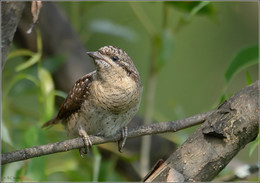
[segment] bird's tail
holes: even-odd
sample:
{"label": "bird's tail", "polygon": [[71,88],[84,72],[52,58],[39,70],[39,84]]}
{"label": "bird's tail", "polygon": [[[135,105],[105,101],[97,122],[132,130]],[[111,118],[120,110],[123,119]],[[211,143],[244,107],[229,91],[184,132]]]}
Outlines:
{"label": "bird's tail", "polygon": [[51,126],[59,123],[60,120],[59,120],[55,117],[53,118],[47,122],[42,125],[42,128],[49,126]]}

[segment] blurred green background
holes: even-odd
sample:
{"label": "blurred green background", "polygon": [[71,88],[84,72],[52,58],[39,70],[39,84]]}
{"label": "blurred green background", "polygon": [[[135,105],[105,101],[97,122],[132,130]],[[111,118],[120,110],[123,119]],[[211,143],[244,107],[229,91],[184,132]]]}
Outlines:
{"label": "blurred green background", "polygon": [[[130,55],[140,73],[144,88],[142,103],[138,114],[143,118],[146,107],[145,101],[148,85],[148,79],[151,75],[151,64],[156,80],[154,103],[153,120],[159,122],[176,120],[200,113],[215,109],[223,98],[228,98],[244,87],[258,79],[258,53],[253,52],[252,58],[246,54],[257,47],[258,41],[258,2],[252,2],[59,2],[58,4],[63,10],[82,42],[92,52],[105,45],[112,45],[122,48]],[[2,153],[19,149],[63,140],[67,138],[61,126],[46,130],[40,128],[41,124],[57,112],[57,105],[54,110],[54,96],[67,96],[54,88],[51,72],[40,63],[44,60],[39,59],[30,67],[19,70],[18,65],[25,63],[26,59],[18,54],[13,58],[9,58],[2,73]],[[65,153],[60,153],[2,166],[2,177],[12,175],[20,181],[133,181],[123,172],[117,171],[116,167],[119,160],[125,161],[135,167],[139,160],[139,154],[128,153],[119,154],[108,148],[110,152],[108,160],[101,157],[99,149],[94,147],[86,159],[81,159],[77,151],[72,151]],[[164,137],[178,145],[182,144],[197,127],[193,127]],[[237,161],[250,164],[258,162],[257,149],[249,157],[250,144],[236,156]],[[14,53],[22,48],[15,44],[11,48],[10,54]],[[230,67],[233,72],[228,80],[225,75]],[[231,169],[226,168],[221,174],[230,173]],[[246,52],[244,57],[240,56],[242,51]],[[238,65],[238,60],[245,64]],[[257,176],[250,178],[257,181]],[[41,50],[38,45],[38,54]],[[41,42],[39,36],[37,42]],[[232,62],[235,66],[231,67]],[[237,65],[238,69],[234,69]]]}

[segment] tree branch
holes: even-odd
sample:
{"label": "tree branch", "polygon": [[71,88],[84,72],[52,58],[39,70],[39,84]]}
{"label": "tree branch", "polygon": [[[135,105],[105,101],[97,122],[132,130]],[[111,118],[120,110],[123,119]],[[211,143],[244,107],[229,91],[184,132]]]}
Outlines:
{"label": "tree branch", "polygon": [[24,2],[3,2],[2,5],[1,9],[2,13],[1,17],[2,21],[1,25],[2,31],[1,35],[2,37],[1,47],[2,51],[1,63],[2,69],[3,70],[7,55],[8,55],[9,49],[11,45],[13,38],[14,35],[16,31],[17,26],[20,20],[25,4]]}
{"label": "tree branch", "polygon": [[[81,138],[74,138],[76,139],[67,140],[50,144],[32,147],[19,150],[3,154],[2,153],[1,164],[5,164],[13,162],[19,161],[50,154],[67,151],[80,148],[84,146],[83,142]],[[189,127],[202,123],[213,111],[208,112],[204,113],[180,120],[169,122],[154,123],[154,124],[140,126],[135,128],[130,129],[128,133],[128,138],[140,137],[140,136],[156,134],[169,132],[173,132]],[[90,136],[90,140],[91,140],[93,145],[105,143],[110,142],[115,142],[121,139],[121,133],[117,133],[116,135],[111,137],[105,138],[97,136]]]}
{"label": "tree branch", "polygon": [[239,151],[245,147],[245,145],[252,141],[257,137],[259,130],[259,81],[258,81],[243,89],[237,93],[227,101],[220,105],[218,109],[212,113],[202,125],[195,131],[193,135],[188,138],[185,143],[181,146],[164,162],[157,165],[145,179],[148,182],[155,181],[159,182],[164,181],[176,181],[181,182],[186,181],[211,181],[231,160]]}

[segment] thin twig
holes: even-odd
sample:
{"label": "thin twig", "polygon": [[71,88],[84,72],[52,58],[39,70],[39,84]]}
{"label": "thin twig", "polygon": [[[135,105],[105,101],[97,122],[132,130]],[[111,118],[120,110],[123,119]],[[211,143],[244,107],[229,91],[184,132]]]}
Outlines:
{"label": "thin twig", "polygon": [[[144,122],[145,125],[148,125],[152,123],[152,119],[154,107],[155,92],[156,86],[156,82],[158,74],[156,67],[156,59],[158,56],[159,52],[158,43],[156,37],[153,37],[152,47],[149,66],[150,66],[148,77],[146,93],[144,100],[145,100]],[[150,165],[150,161],[151,143],[151,136],[143,136],[141,139],[140,159],[140,163],[139,172],[141,177],[144,177],[149,170]]]}
{"label": "thin twig", "polygon": [[[2,154],[1,160],[1,164],[5,164],[13,162],[19,161],[50,154],[61,152],[65,152],[74,149],[83,148],[84,144],[81,138],[74,138],[76,139],[67,140],[59,142],[28,148],[22,149],[7,153]],[[168,132],[173,132],[189,127],[202,123],[213,111],[209,111],[209,112],[198,114],[194,116],[180,120],[169,122],[163,122],[140,126],[129,130],[128,135],[129,138],[139,137],[140,136],[156,134]],[[105,137],[107,138],[96,136],[90,136],[90,140],[91,140],[93,145],[98,144],[110,142],[114,142],[120,140],[121,136],[121,132],[111,137]]]}
{"label": "thin twig", "polygon": [[[154,98],[156,85],[156,81],[157,75],[154,73],[150,73],[149,75],[146,94],[145,103],[144,122],[145,125],[148,125],[152,123],[152,119],[154,107]],[[151,136],[143,136],[141,140],[140,162],[140,169],[139,167],[141,177],[144,177],[149,170],[150,166],[150,152],[152,142],[151,141]]]}

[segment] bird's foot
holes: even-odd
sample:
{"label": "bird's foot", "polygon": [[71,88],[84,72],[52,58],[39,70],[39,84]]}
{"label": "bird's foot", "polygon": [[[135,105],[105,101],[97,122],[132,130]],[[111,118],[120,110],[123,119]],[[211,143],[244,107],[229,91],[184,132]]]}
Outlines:
{"label": "bird's foot", "polygon": [[126,126],[121,129],[121,133],[122,137],[121,138],[118,142],[118,148],[119,152],[123,153],[122,152],[122,149],[124,146],[127,138],[128,132],[127,126]]}
{"label": "bird's foot", "polygon": [[81,129],[79,129],[79,135],[83,140],[85,147],[80,148],[79,151],[82,158],[84,158],[84,154],[87,154],[89,151],[89,149],[92,145],[92,143],[89,137],[89,136],[85,130]]}

